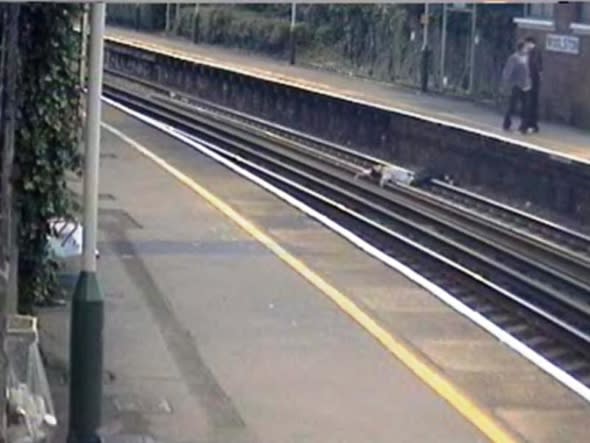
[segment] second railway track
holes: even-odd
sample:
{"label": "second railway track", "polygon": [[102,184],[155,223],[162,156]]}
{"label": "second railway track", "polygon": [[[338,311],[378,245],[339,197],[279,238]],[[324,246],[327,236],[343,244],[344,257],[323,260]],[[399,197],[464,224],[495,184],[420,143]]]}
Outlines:
{"label": "second railway track", "polygon": [[382,189],[366,181],[354,181],[352,176],[358,169],[379,161],[344,148],[245,116],[210,104],[186,103],[161,95],[138,94],[107,84],[104,92],[115,100],[219,147],[223,155],[234,154],[234,160],[345,225],[360,236],[437,284],[560,367],[586,386],[590,386],[590,241],[584,235],[544,221],[461,190],[441,181],[433,180],[423,187],[395,186]]}

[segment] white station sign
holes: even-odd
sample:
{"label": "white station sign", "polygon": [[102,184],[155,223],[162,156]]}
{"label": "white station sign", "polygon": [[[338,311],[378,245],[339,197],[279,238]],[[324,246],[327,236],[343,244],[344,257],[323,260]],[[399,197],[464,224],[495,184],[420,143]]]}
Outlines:
{"label": "white station sign", "polygon": [[564,35],[548,34],[546,37],[546,50],[556,52],[566,53],[567,54],[578,55],[580,51],[580,41],[579,37],[568,35]]}

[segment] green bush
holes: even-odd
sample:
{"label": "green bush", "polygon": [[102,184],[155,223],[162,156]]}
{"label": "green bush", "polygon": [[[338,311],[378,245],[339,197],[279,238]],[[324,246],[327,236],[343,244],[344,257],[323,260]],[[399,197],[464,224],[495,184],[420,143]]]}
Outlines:
{"label": "green bush", "polygon": [[[421,55],[422,26],[419,20],[424,10],[424,4],[378,4],[298,4],[296,36],[298,63],[309,64],[382,80],[414,85],[419,84],[419,71]],[[284,58],[289,48],[290,4],[201,5],[198,26],[198,42],[247,50]],[[475,91],[483,97],[493,96],[497,91],[501,68],[513,45],[514,29],[513,17],[522,14],[521,5],[479,5],[478,12],[478,29],[480,33],[480,42],[476,51]],[[470,39],[470,23],[465,14],[449,14],[445,73],[449,81],[448,88],[463,94],[469,77],[469,62],[466,52]],[[433,86],[441,83],[440,61],[441,51],[440,41],[442,8],[438,5],[432,8],[430,48]],[[192,38],[194,5],[183,7],[180,34]],[[409,39],[412,31],[415,35],[415,40]],[[128,16],[121,12],[121,20]]]}
{"label": "green bush", "polygon": [[[255,9],[245,8],[230,8],[222,6],[202,6],[199,13],[198,26],[198,41],[202,43],[213,44],[276,55],[283,54],[288,50],[290,21],[274,17],[270,17],[265,14],[257,13]],[[179,33],[186,37],[191,37],[192,31],[193,8],[185,7],[182,11]]]}
{"label": "green bush", "polygon": [[75,211],[74,202],[67,187],[67,171],[79,171],[81,160],[78,148],[79,110],[79,81],[77,68],[79,57],[79,37],[72,27],[80,11],[79,5],[50,3],[42,4],[27,3],[22,5],[19,26],[19,38],[21,65],[18,93],[20,102],[15,145],[15,167],[18,172],[14,183],[19,223],[19,309],[26,314],[31,312],[34,301],[43,300],[51,296],[56,287],[56,264],[47,253],[48,222],[51,218],[69,216]]}

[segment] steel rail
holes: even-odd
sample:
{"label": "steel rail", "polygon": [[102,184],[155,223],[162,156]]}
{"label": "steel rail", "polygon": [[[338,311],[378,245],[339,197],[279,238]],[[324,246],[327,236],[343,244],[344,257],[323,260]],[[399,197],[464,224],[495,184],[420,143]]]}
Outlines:
{"label": "steel rail", "polygon": [[[422,189],[433,198],[440,201],[449,208],[454,205],[463,212],[471,212],[474,216],[478,216],[487,223],[493,223],[500,229],[513,232],[520,242],[527,241],[532,245],[558,257],[564,262],[564,266],[557,266],[564,273],[576,268],[575,277],[590,281],[590,236],[486,197],[434,178]],[[233,120],[237,124],[243,124],[250,128],[255,127],[266,132],[266,136],[273,138],[276,143],[288,144],[293,149],[308,149],[310,153],[319,157],[323,156],[333,163],[337,163],[345,169],[356,170],[376,164],[388,164],[384,160],[304,133],[293,129],[264,120],[200,99],[189,96],[178,90],[147,80],[112,70],[107,70],[108,74],[143,86],[162,95],[153,97],[157,100],[172,102],[166,99],[166,95],[181,97],[186,103],[173,100],[179,106],[213,116],[217,115]],[[419,193],[415,187],[410,192]],[[312,153],[312,149],[318,152]]]}

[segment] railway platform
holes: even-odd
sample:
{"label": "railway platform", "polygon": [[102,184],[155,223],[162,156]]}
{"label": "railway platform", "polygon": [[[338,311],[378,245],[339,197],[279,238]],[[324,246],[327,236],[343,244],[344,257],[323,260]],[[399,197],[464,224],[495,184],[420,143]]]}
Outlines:
{"label": "railway platform", "polygon": [[[175,139],[109,106],[103,116],[99,226],[101,255],[99,273],[106,300],[104,429],[105,441],[158,441],[170,443],[233,442],[335,442],[507,442],[570,443],[586,441],[590,410],[588,403],[417,285],[273,195]],[[41,314],[42,345],[47,358],[60,420],[65,418],[67,311],[49,308]],[[73,189],[79,191],[82,183],[73,182]]]}
{"label": "railway platform", "polygon": [[516,131],[508,133],[501,129],[502,117],[497,111],[468,101],[434,94],[421,94],[411,90],[387,84],[300,66],[291,66],[285,63],[258,55],[245,54],[237,51],[204,45],[195,45],[185,40],[173,39],[156,34],[149,34],[110,26],[107,30],[107,39],[167,53],[171,53],[189,58],[201,64],[238,72],[271,81],[329,95],[398,110],[447,123],[471,130],[493,135],[512,142],[515,146],[522,145],[536,148],[587,163],[590,159],[590,139],[589,132],[564,125],[546,122],[541,122],[541,132],[537,134],[522,135]]}

